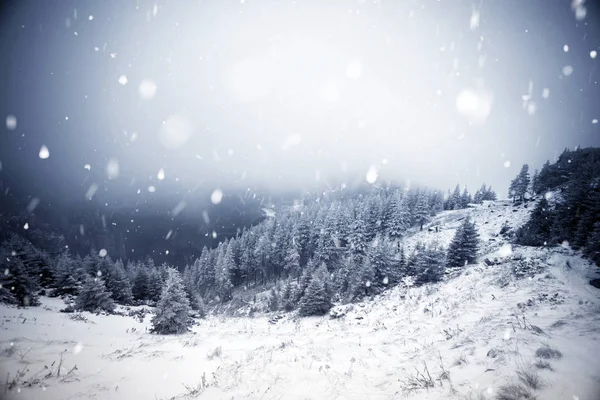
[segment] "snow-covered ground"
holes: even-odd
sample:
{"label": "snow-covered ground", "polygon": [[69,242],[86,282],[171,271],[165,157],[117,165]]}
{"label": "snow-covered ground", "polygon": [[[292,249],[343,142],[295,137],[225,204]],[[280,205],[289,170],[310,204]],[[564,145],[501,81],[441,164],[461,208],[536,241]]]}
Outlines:
{"label": "snow-covered ground", "polygon": [[[13,387],[2,388],[1,395],[9,399],[183,399],[394,399],[404,396],[416,399],[494,399],[502,385],[518,381],[517,371],[539,372],[542,388],[531,391],[540,399],[566,399],[595,400],[600,398],[600,359],[596,352],[600,345],[600,291],[587,283],[597,269],[568,248],[546,249],[509,246],[498,232],[505,223],[515,228],[525,221],[529,210],[499,201],[479,207],[442,213],[430,225],[441,225],[441,232],[418,231],[406,241],[408,245],[436,240],[447,246],[460,219],[470,214],[475,221],[484,244],[481,260],[498,258],[496,265],[469,266],[463,274],[439,285],[416,288],[397,287],[374,299],[350,307],[346,316],[337,320],[326,317],[297,319],[287,316],[271,325],[269,316],[238,318],[209,317],[194,327],[192,333],[179,336],[160,336],[148,334],[149,314],[142,323],[131,317],[84,314],[88,321],[78,321],[57,311],[65,306],[60,299],[42,298],[43,306],[25,309],[0,306],[0,381]],[[547,360],[551,369],[536,369],[536,350],[549,346],[562,352],[561,358]],[[11,386],[18,371],[26,372]],[[513,269],[526,276],[515,279]],[[434,387],[423,387],[430,377]]]}

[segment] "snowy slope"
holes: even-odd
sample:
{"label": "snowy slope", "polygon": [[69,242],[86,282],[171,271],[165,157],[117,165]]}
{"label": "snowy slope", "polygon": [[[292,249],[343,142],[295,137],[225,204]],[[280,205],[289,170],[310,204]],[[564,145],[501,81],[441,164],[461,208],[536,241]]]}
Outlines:
{"label": "snowy slope", "polygon": [[[298,319],[288,316],[271,325],[267,316],[256,318],[209,318],[195,326],[192,333],[180,336],[157,336],[146,333],[150,315],[141,323],[130,317],[83,314],[89,321],[76,321],[57,311],[64,306],[60,300],[43,298],[43,307],[24,309],[0,306],[0,376],[10,384],[18,370],[28,370],[10,390],[0,392],[9,399],[151,399],[191,398],[216,399],[393,399],[404,397],[418,399],[494,399],[503,385],[517,381],[517,370],[539,372],[542,388],[530,391],[540,399],[600,399],[600,359],[594,352],[600,344],[600,292],[587,283],[596,269],[567,248],[545,249],[510,246],[498,233],[505,223],[515,228],[525,222],[529,209],[497,201],[472,209],[443,212],[430,223],[441,226],[441,232],[420,231],[407,239],[407,245],[436,240],[447,246],[461,218],[470,215],[475,221],[484,244],[482,258],[498,259],[498,264],[468,266],[465,273],[442,284],[417,288],[397,287],[372,300],[352,306],[344,318],[332,320],[327,317]],[[548,345],[561,351],[561,359],[548,359],[552,370],[533,367],[536,350]],[[432,388],[415,379],[421,375],[432,378]],[[516,280],[513,269],[526,277]],[[63,360],[57,377],[61,351]]]}

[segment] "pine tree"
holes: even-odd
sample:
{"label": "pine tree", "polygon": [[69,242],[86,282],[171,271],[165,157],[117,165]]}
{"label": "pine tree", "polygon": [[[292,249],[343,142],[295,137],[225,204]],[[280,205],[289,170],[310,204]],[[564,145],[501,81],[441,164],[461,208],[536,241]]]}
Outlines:
{"label": "pine tree", "polygon": [[460,199],[461,207],[462,208],[467,208],[469,203],[473,202],[472,201],[472,198],[467,189],[467,187],[465,187]]}
{"label": "pine tree", "polygon": [[111,293],[111,295],[114,301],[120,304],[129,305],[133,301],[131,286],[126,274],[123,264],[121,260],[117,260],[117,262],[113,266],[110,275],[110,286],[108,287]]}
{"label": "pine tree", "polygon": [[147,298],[153,302],[157,302],[160,298],[164,282],[163,281],[160,273],[157,268],[152,268],[148,274],[148,279]]}
{"label": "pine tree", "polygon": [[452,195],[450,204],[452,205],[452,209],[456,210],[462,208],[460,186],[457,184]]}
{"label": "pine tree", "polygon": [[321,315],[326,314],[332,306],[330,297],[327,289],[326,284],[323,280],[323,271],[316,271],[313,275],[304,295],[300,301],[299,308],[299,316]]}
{"label": "pine tree", "polygon": [[424,223],[428,222],[430,218],[429,207],[428,205],[427,194],[425,191],[420,191],[417,196],[417,201],[415,206],[414,215],[414,219],[416,224],[420,226],[420,230],[422,230]]}
{"label": "pine tree", "polygon": [[89,276],[86,276],[83,286],[77,298],[76,297],[74,308],[79,311],[85,311],[94,312],[105,311],[111,314],[114,310],[115,306],[110,294],[107,290],[104,281],[99,277],[93,278]]}
{"label": "pine tree", "polygon": [[65,295],[77,295],[81,287],[81,283],[83,280],[84,272],[77,264],[76,260],[73,259],[67,251],[65,251],[58,258],[54,274],[55,276],[55,284],[56,288],[54,291],[54,295],[58,296]]}
{"label": "pine tree", "polygon": [[149,289],[150,277],[146,266],[140,263],[136,268],[135,276],[132,287],[132,295],[135,300],[145,300],[149,299]]}
{"label": "pine tree", "polygon": [[438,244],[434,242],[422,250],[418,253],[414,268],[415,274],[415,284],[419,285],[438,282],[443,278],[444,273],[445,253],[443,248]]}
{"label": "pine tree", "polygon": [[410,213],[406,197],[402,195],[401,191],[397,191],[392,195],[392,199],[390,203],[390,211],[391,213],[388,218],[388,235],[394,238],[398,239],[403,237],[410,226]]}
{"label": "pine tree", "polygon": [[182,279],[178,271],[171,268],[168,271],[167,279],[156,307],[154,316],[152,317],[151,324],[152,325],[151,332],[161,334],[178,334],[186,332],[191,326],[192,321],[190,317],[191,310]]}
{"label": "pine tree", "polygon": [[513,198],[513,200],[518,199],[522,202],[524,199],[529,187],[530,181],[529,172],[528,174],[529,166],[526,164],[524,164],[521,169],[518,175],[511,183],[509,189],[509,193]]}
{"label": "pine tree", "polygon": [[457,230],[454,237],[449,246],[447,254],[447,266],[450,268],[459,268],[476,261],[479,242],[477,231],[474,224],[470,222],[468,218],[466,218],[462,225]]}
{"label": "pine tree", "polygon": [[221,246],[221,254],[220,254],[215,267],[215,289],[217,294],[222,302],[230,301],[232,294],[233,286],[231,282],[229,269],[234,264],[233,255],[226,248],[225,246]]}
{"label": "pine tree", "polygon": [[4,289],[1,296],[7,303],[17,304],[21,306],[34,306],[39,305],[38,291],[41,290],[37,276],[32,275],[23,262],[20,257],[12,256],[4,259],[0,265],[1,273],[3,273],[3,279],[0,281],[3,288],[9,291],[8,293]]}

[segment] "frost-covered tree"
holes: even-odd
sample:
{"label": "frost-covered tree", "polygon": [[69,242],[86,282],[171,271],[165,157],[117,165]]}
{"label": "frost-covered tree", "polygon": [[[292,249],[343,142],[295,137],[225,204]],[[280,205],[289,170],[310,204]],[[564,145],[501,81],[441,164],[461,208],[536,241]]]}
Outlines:
{"label": "frost-covered tree", "polygon": [[150,277],[147,268],[144,264],[139,263],[136,268],[135,276],[133,281],[132,288],[132,295],[135,300],[147,300],[149,295]]}
{"label": "frost-covered tree", "polygon": [[39,305],[38,291],[40,290],[40,286],[36,276],[32,275],[23,262],[20,257],[9,256],[7,260],[6,257],[0,265],[0,272],[2,275],[0,282],[2,285],[2,289],[0,293],[0,300],[10,304],[17,304],[21,306],[34,306]]}
{"label": "frost-covered tree", "polygon": [[299,308],[299,315],[303,316],[318,315],[326,314],[332,306],[330,295],[327,289],[327,284],[324,279],[326,272],[317,270],[313,275],[304,295],[300,301]]}
{"label": "frost-covered tree", "polygon": [[77,259],[73,259],[67,251],[64,251],[57,260],[54,274],[55,276],[55,286],[54,295],[58,296],[63,295],[75,295],[79,293],[85,272],[81,269],[80,265],[81,259],[78,264]]}
{"label": "frost-covered tree", "polygon": [[104,281],[99,277],[94,277],[86,276],[83,286],[80,291],[80,292],[75,301],[74,308],[79,311],[84,311],[95,312],[104,311],[111,313],[114,311],[115,305],[108,290],[106,288]]}
{"label": "frost-covered tree", "polygon": [[233,256],[226,246],[221,246],[221,254],[220,254],[215,267],[215,289],[217,294],[222,302],[225,302],[230,300],[232,296],[233,286],[230,277],[230,269],[234,263]]}
{"label": "frost-covered tree", "polygon": [[419,226],[421,231],[423,229],[423,225],[430,220],[430,216],[428,200],[427,193],[422,189],[417,195],[417,201],[415,205],[414,212],[414,219],[415,223]]}
{"label": "frost-covered tree", "polygon": [[151,332],[161,334],[178,334],[186,332],[190,327],[192,322],[190,315],[191,310],[182,279],[178,271],[175,269],[169,268],[167,274],[167,278],[153,316],[151,322],[152,327]]}
{"label": "frost-covered tree", "polygon": [[389,204],[389,214],[387,220],[387,231],[389,236],[396,239],[401,238],[405,235],[406,231],[410,226],[410,212],[406,197],[402,195],[402,192],[398,190],[393,194]]}
{"label": "frost-covered tree", "polygon": [[112,267],[110,273],[109,277],[107,277],[107,286],[114,301],[118,303],[126,305],[131,304],[132,300],[133,300],[131,286],[126,274],[123,264],[121,260],[117,260]]}
{"label": "frost-covered tree", "polygon": [[524,164],[516,178],[512,181],[509,187],[509,194],[513,199],[513,201],[518,200],[523,201],[528,190],[530,183],[529,168],[528,164]]}
{"label": "frost-covered tree", "polygon": [[457,230],[454,237],[449,246],[447,254],[447,266],[450,268],[457,268],[464,267],[465,265],[474,263],[477,259],[477,255],[479,244],[478,234],[475,225],[467,217],[461,226]]}
{"label": "frost-covered tree", "polygon": [[431,243],[430,245],[421,249],[416,255],[416,259],[413,268],[413,274],[415,277],[415,284],[419,285],[429,283],[434,283],[439,281],[443,278],[445,263],[445,251],[438,243]]}

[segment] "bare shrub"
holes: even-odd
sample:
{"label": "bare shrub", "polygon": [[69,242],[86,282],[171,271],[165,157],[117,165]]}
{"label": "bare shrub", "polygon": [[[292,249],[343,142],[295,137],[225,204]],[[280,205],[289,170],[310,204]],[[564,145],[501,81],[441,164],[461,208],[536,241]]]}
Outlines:
{"label": "bare shrub", "polygon": [[536,398],[528,388],[520,384],[514,382],[503,385],[498,388],[498,392],[496,396],[496,400],[535,400]]}
{"label": "bare shrub", "polygon": [[546,345],[542,347],[541,347],[536,350],[536,357],[542,358],[545,359],[553,359],[557,360],[562,358],[562,353],[557,349]]}
{"label": "bare shrub", "polygon": [[533,369],[532,366],[520,366],[516,373],[519,380],[524,384],[530,388],[536,390],[540,389],[545,386],[536,369]]}
{"label": "bare shrub", "polygon": [[534,365],[536,368],[541,369],[547,369],[551,371],[555,371],[554,370],[549,362],[545,360],[541,359],[537,359]]}
{"label": "bare shrub", "polygon": [[434,387],[435,383],[430,374],[426,363],[424,363],[424,368],[422,372],[417,368],[415,366],[416,374],[407,380],[403,382],[403,386],[402,391],[407,394],[416,391],[420,389],[428,389]]}
{"label": "bare shrub", "polygon": [[220,358],[222,354],[222,350],[221,346],[217,346],[213,351],[208,353],[207,356],[208,359],[211,360],[217,357],[219,357]]}

